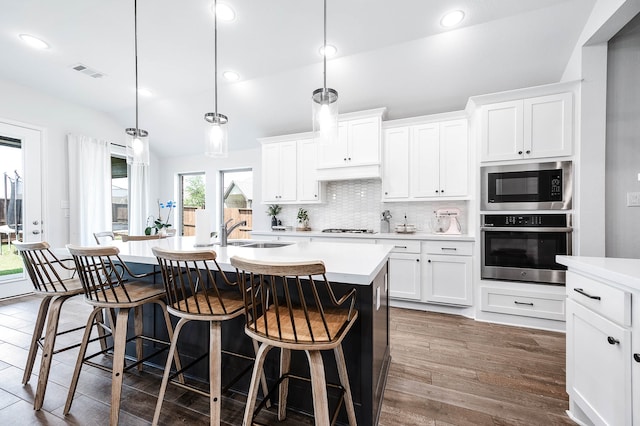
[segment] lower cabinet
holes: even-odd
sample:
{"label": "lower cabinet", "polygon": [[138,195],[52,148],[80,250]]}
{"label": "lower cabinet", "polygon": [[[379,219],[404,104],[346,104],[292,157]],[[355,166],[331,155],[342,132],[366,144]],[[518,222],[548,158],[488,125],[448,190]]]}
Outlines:
{"label": "lower cabinet", "polygon": [[[422,300],[427,302],[456,305],[469,306],[473,304],[472,246],[472,242],[467,242],[427,241],[423,244],[422,269],[424,292]],[[438,254],[440,253],[451,253],[449,254]]]}
{"label": "lower cabinet", "polygon": [[631,398],[631,332],[606,319],[569,298],[567,305],[567,392],[595,424],[610,425],[632,425]]}
{"label": "lower cabinet", "polygon": [[421,278],[420,257],[420,253],[391,253],[389,260],[389,295],[393,298],[421,301]]}

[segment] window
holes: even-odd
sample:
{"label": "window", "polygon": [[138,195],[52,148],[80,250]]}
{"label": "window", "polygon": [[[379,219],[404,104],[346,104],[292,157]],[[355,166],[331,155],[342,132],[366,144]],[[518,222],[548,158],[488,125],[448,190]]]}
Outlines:
{"label": "window", "polygon": [[191,236],[195,235],[195,210],[199,208],[204,210],[205,206],[206,182],[206,177],[204,173],[196,173],[192,174],[182,174],[179,176],[180,182],[180,200],[181,212],[180,210],[181,235],[187,236]]}
{"label": "window", "polygon": [[112,195],[112,231],[117,234],[120,233],[125,233],[128,229],[128,176],[126,159],[111,155]]}
{"label": "window", "polygon": [[246,224],[235,229],[229,237],[236,239],[249,239],[252,228],[252,212],[253,190],[253,173],[251,169],[238,169],[240,170],[221,171],[221,182],[222,186],[221,191],[222,199],[220,203],[222,210],[220,213],[224,223],[231,219],[231,224],[246,220]]}

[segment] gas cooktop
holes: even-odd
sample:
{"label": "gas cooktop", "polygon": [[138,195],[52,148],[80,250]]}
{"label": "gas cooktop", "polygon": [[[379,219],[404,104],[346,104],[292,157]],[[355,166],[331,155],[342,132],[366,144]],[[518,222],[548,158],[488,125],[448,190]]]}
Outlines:
{"label": "gas cooktop", "polygon": [[374,231],[373,230],[365,229],[359,229],[339,228],[330,228],[326,229],[323,229],[322,232],[325,233],[374,233]]}

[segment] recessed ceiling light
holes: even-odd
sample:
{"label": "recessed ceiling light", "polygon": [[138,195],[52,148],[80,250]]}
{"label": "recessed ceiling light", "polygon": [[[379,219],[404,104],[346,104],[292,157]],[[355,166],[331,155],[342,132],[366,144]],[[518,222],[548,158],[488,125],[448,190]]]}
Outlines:
{"label": "recessed ceiling light", "polygon": [[47,49],[49,48],[49,44],[42,40],[34,36],[27,34],[21,34],[20,33],[19,38],[26,43],[31,47],[37,49]]}
{"label": "recessed ceiling light", "polygon": [[149,97],[152,96],[152,92],[149,90],[145,88],[138,88],[138,94],[145,97]]}
{"label": "recessed ceiling light", "polygon": [[[335,46],[331,45],[326,45],[326,57],[329,58],[335,56],[337,53],[337,49]],[[325,46],[321,46],[323,47],[320,47],[319,52],[321,56],[325,54]]]}
{"label": "recessed ceiling light", "polygon": [[240,79],[240,75],[236,72],[232,71],[225,71],[224,73],[223,71],[223,76],[226,80],[231,81],[237,81]]}
{"label": "recessed ceiling light", "polygon": [[[217,10],[218,18],[222,21],[233,21],[236,17],[235,11],[228,5],[224,3],[218,3],[216,8]],[[214,13],[217,11],[213,10],[213,4],[212,7],[212,12]]]}
{"label": "recessed ceiling light", "polygon": [[448,28],[452,27],[461,23],[465,16],[465,13],[461,10],[457,10],[446,13],[442,18],[440,22],[441,26]]}

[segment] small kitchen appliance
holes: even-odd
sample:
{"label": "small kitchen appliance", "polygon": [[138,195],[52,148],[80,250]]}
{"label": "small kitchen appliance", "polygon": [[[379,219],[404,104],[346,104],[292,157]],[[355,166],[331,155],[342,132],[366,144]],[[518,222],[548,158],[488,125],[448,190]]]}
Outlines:
{"label": "small kitchen appliance", "polygon": [[457,235],[461,234],[461,226],[457,218],[460,214],[460,210],[457,208],[442,208],[436,210],[433,225],[433,230],[435,233],[442,234]]}

